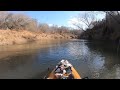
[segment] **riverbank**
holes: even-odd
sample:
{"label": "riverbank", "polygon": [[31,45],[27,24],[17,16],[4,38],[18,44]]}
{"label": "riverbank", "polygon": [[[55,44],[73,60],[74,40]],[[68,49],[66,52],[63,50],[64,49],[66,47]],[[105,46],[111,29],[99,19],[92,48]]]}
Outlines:
{"label": "riverbank", "polygon": [[58,33],[56,34],[57,33],[53,34],[46,33],[48,34],[45,33],[33,32],[25,30],[18,30],[20,31],[12,30],[0,30],[0,45],[12,45],[19,44],[23,44],[31,42],[37,41],[41,40],[39,41],[50,40],[65,39],[74,39],[78,37],[72,34],[59,34]]}
{"label": "riverbank", "polygon": [[111,32],[111,30],[99,29],[100,30],[96,29],[90,29],[88,30],[87,30],[81,34],[80,38],[82,39],[93,40],[106,41],[112,41],[119,42],[120,40],[120,32],[118,30],[114,30],[114,28]]}

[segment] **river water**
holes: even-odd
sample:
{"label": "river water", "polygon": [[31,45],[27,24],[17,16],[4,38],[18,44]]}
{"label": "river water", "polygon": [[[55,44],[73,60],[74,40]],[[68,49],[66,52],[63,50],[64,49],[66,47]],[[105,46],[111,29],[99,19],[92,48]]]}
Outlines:
{"label": "river water", "polygon": [[66,59],[71,63],[81,76],[82,78],[87,77],[91,79],[120,79],[120,50],[116,50],[120,48],[117,47],[119,46],[115,44],[110,42],[99,42],[83,40],[70,40],[66,41],[56,40],[57,41],[52,41],[36,42],[27,44],[10,46],[0,46],[0,79],[40,79],[44,77],[48,72],[47,70],[49,67],[51,71],[59,61],[63,59]]}

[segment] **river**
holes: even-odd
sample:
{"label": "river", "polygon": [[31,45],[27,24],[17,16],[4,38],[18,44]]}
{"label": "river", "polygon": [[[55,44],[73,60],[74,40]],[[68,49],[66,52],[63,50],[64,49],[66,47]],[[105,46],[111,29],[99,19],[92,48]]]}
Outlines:
{"label": "river", "polygon": [[51,71],[59,61],[63,59],[67,59],[75,68],[81,76],[82,78],[87,77],[91,79],[120,79],[120,50],[117,50],[117,45],[113,43],[109,42],[96,42],[84,40],[79,40],[75,39],[77,40],[69,40],[67,41],[57,40],[53,42],[53,41],[36,42],[27,44],[20,45],[6,46],[0,46],[0,79],[40,79],[44,77],[47,73],[48,72],[47,70],[49,67]]}

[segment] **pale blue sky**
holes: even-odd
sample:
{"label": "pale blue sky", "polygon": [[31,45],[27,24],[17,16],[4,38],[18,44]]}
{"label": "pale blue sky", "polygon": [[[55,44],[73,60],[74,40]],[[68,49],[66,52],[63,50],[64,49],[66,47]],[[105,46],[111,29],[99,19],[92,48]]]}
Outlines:
{"label": "pale blue sky", "polygon": [[[50,24],[48,25],[54,24],[60,26],[66,26],[71,27],[69,26],[73,27],[72,24],[70,24],[69,20],[73,18],[79,14],[80,13],[81,14],[85,12],[86,11],[11,11],[15,13],[17,12],[18,13],[23,13],[29,16],[38,20],[38,22],[45,23]],[[100,15],[97,17],[102,18],[104,17],[104,15]]]}

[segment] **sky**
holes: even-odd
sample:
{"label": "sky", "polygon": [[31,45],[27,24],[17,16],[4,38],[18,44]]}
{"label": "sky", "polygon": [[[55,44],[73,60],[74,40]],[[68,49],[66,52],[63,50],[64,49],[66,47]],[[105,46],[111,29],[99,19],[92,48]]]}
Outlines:
{"label": "sky", "polygon": [[[73,22],[77,22],[76,16],[79,14],[83,15],[82,14],[86,11],[11,11],[14,13],[22,13],[27,15],[33,18],[38,20],[38,22],[42,23],[46,23],[50,26],[54,24],[55,25],[61,26],[65,26],[75,28],[75,26],[71,23]],[[99,18],[101,19],[104,18],[104,14],[99,14],[98,17]]]}

